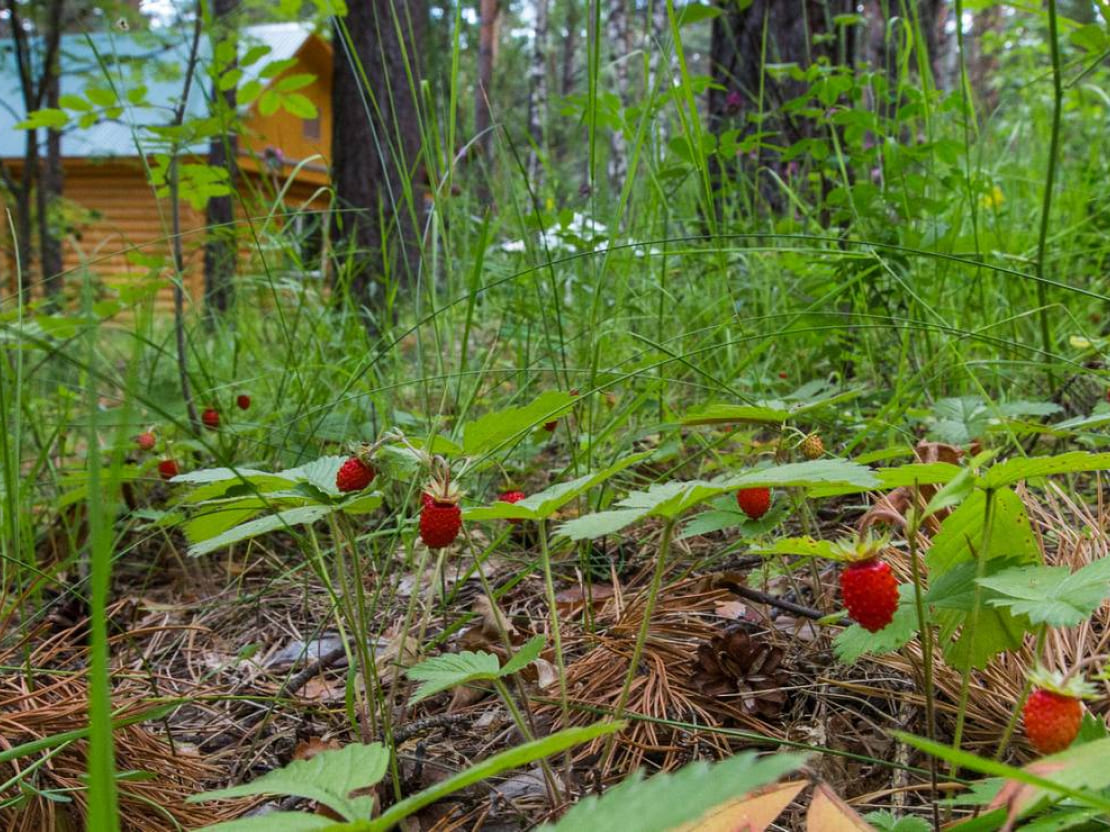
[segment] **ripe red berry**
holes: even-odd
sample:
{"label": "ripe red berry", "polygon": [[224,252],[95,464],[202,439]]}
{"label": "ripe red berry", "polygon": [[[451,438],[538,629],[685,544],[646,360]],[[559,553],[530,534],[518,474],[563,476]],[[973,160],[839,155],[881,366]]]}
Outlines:
{"label": "ripe red berry", "polygon": [[203,411],[201,418],[204,425],[209,429],[214,430],[219,427],[220,419],[218,411],[213,408],[208,408]]}
{"label": "ripe red berry", "polygon": [[144,451],[148,451],[154,448],[156,443],[156,438],[151,432],[147,431],[136,436],[135,441],[138,447]]}
{"label": "ripe red berry", "polygon": [[1069,747],[1078,734],[1082,719],[1082,705],[1078,698],[1041,688],[1036,688],[1027,700],[1023,710],[1023,717],[1026,736],[1037,751],[1042,754],[1053,754]]}
{"label": "ripe red berry", "polygon": [[888,563],[875,557],[849,564],[840,574],[840,583],[844,603],[851,617],[864,628],[873,633],[882,630],[891,622],[899,601],[897,581]]}
{"label": "ripe red berry", "polygon": [[769,510],[771,503],[771,493],[769,488],[763,487],[740,489],[736,495],[738,506],[751,519],[759,519]]}
{"label": "ripe red berry", "polygon": [[429,549],[443,548],[453,543],[461,530],[462,520],[461,509],[456,502],[442,501],[431,495],[425,494],[424,502],[419,521],[420,537]]}
{"label": "ripe red berry", "polygon": [[178,475],[179,471],[176,462],[172,459],[163,459],[158,464],[158,472],[163,480],[168,480]]}
{"label": "ripe red berry", "polygon": [[240,409],[245,411],[249,409],[251,405],[251,396],[244,394],[239,394],[236,399],[236,403],[239,408]]}
{"label": "ripe red berry", "polygon": [[345,493],[364,489],[373,481],[376,475],[375,469],[357,456],[352,456],[343,462],[336,474],[336,486],[339,491]]}
{"label": "ripe red berry", "polygon": [[554,432],[558,424],[558,420],[555,420],[544,423],[543,428],[548,432]]}

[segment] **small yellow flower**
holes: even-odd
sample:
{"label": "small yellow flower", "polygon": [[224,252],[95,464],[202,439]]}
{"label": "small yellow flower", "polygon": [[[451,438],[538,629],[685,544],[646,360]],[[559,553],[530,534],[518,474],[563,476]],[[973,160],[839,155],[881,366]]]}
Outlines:
{"label": "small yellow flower", "polygon": [[1004,201],[1004,195],[1000,187],[995,184],[988,193],[982,194],[979,198],[979,204],[981,208],[994,210],[999,208]]}

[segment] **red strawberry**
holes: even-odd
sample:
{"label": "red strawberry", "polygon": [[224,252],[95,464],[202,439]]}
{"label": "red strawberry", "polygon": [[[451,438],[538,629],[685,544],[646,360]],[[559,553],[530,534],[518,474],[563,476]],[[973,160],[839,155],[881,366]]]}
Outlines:
{"label": "red strawberry", "polygon": [[239,394],[236,399],[236,403],[239,408],[240,409],[245,411],[249,409],[251,405],[251,397],[246,394]]}
{"label": "red strawberry", "polygon": [[462,522],[461,510],[458,504],[453,502],[445,502],[432,497],[430,501],[426,501],[421,513],[419,522],[420,536],[424,543],[431,549],[443,548],[453,543],[460,531]]}
{"label": "red strawberry", "polygon": [[558,420],[555,420],[544,423],[543,428],[548,432],[554,432],[558,424]]}
{"label": "red strawberry", "polygon": [[771,493],[769,488],[763,487],[740,489],[736,495],[738,506],[748,517],[754,520],[760,518],[769,510],[771,503]]}
{"label": "red strawberry", "polygon": [[204,410],[201,417],[202,422],[208,429],[213,430],[217,429],[219,427],[220,419],[219,412],[215,409],[210,407]]}
{"label": "red strawberry", "polygon": [[1033,747],[1041,754],[1053,754],[1069,747],[1078,734],[1082,718],[1082,704],[1078,698],[1038,687],[1030,695],[1023,709],[1023,717],[1026,735]]}
{"label": "red strawberry", "polygon": [[[522,491],[516,490],[511,490],[502,493],[497,500],[509,503],[516,503],[526,498],[526,494]],[[510,523],[515,524],[519,524],[523,521],[518,518],[511,518]]]}
{"label": "red strawberry", "polygon": [[163,459],[158,464],[158,471],[162,479],[167,480],[177,476],[179,472],[176,462],[172,459]]}
{"label": "red strawberry", "polygon": [[851,617],[863,627],[873,633],[884,629],[891,621],[899,600],[897,582],[889,564],[874,557],[850,563],[840,574],[840,583],[844,603]]}
{"label": "red strawberry", "polygon": [[374,480],[376,473],[375,468],[356,455],[345,460],[337,472],[336,479],[336,488],[343,493],[363,490]]}
{"label": "red strawberry", "polygon": [[140,434],[135,437],[135,442],[139,448],[145,451],[151,450],[155,447],[156,439],[152,432],[147,431]]}

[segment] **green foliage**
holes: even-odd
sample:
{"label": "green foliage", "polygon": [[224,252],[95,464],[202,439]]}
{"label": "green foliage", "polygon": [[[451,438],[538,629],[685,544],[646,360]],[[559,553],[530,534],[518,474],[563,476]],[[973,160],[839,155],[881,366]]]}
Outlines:
{"label": "green foliage", "polygon": [[977,583],[1001,595],[988,600],[991,606],[1008,608],[1013,614],[1026,616],[1034,625],[1045,624],[1055,627],[1076,626],[1088,619],[1110,594],[1110,559],[1095,560],[1073,573],[1066,567],[1038,567],[1028,566],[1009,569],[981,579]]}
{"label": "green foliage", "polygon": [[412,679],[421,683],[410,699],[410,703],[414,704],[449,688],[481,681],[491,681],[505,677],[522,669],[537,658],[545,643],[544,636],[536,636],[520,648],[502,668],[497,656],[490,653],[465,651],[458,653],[447,653],[427,660],[406,670],[406,674]]}
{"label": "green foliage", "polygon": [[636,832],[665,832],[697,819],[728,800],[740,797],[801,767],[806,759],[804,755],[781,752],[762,757],[750,752],[743,752],[729,759],[716,763],[697,762],[689,764],[673,773],[658,774],[644,781],[642,772],[635,772],[603,795],[586,797],[577,803],[556,823],[539,827],[547,832],[593,832],[597,830],[626,828],[634,816]]}

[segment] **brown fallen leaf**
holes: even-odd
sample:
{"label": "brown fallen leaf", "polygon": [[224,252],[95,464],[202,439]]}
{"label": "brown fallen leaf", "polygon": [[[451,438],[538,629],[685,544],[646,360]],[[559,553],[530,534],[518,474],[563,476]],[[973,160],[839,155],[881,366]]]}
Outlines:
{"label": "brown fallen leaf", "polygon": [[295,747],[291,759],[298,760],[307,760],[311,759],[318,754],[325,751],[337,750],[342,747],[338,740],[335,739],[325,740],[319,737],[312,737],[299,743]]}
{"label": "brown fallen leaf", "polygon": [[809,832],[874,832],[873,827],[868,824],[844,801],[825,784],[821,782],[815,789],[806,817],[806,827]]}
{"label": "brown fallen leaf", "polygon": [[556,594],[556,605],[561,615],[565,618],[573,617],[584,608],[588,597],[592,607],[597,612],[615,593],[614,587],[608,583],[596,583],[591,586],[588,594],[585,586],[576,585],[563,590]]}
{"label": "brown fallen leaf", "polygon": [[749,795],[731,800],[712,809],[696,821],[676,828],[671,832],[764,832],[808,784],[804,779],[775,785],[755,791]]}

